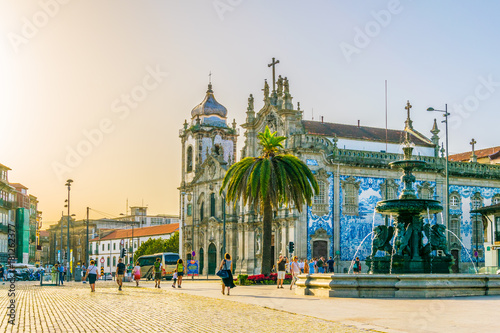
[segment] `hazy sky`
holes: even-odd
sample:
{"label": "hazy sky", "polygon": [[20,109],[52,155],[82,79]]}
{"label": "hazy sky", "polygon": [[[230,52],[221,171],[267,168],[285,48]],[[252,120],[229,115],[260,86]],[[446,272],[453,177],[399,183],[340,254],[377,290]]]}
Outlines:
{"label": "hazy sky", "polygon": [[[492,1],[319,1],[191,0],[131,1],[51,0],[27,1],[1,0],[0,5],[0,100],[1,120],[0,163],[11,167],[9,181],[23,183],[39,200],[45,226],[60,218],[66,196],[65,180],[72,177],[72,213],[83,219],[86,206],[114,215],[125,212],[127,197],[130,205],[148,204],[150,214],[178,214],[178,187],[180,183],[180,141],[178,134],[193,107],[204,98],[210,70],[216,98],[227,107],[229,122],[244,123],[248,94],[254,93],[257,109],[262,106],[262,89],[264,78],[271,79],[271,72],[267,65],[273,56],[280,60],[276,72],[288,77],[294,102],[300,102],[307,118],[324,116],[324,121],[360,125],[384,127],[384,81],[388,80],[389,128],[403,128],[406,99],[411,101],[415,128],[428,136],[434,118],[442,115],[425,111],[429,105],[442,110],[447,102],[452,116],[450,120],[450,154],[469,150],[471,137],[477,139],[477,149],[500,145],[497,134],[500,102],[500,45],[498,41],[500,3]],[[444,139],[444,124],[440,124],[441,134]],[[91,218],[103,216],[93,212]]]}

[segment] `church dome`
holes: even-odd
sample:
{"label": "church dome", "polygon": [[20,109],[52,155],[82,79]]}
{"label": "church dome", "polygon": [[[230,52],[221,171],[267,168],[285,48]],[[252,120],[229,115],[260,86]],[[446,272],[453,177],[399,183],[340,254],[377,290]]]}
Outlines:
{"label": "church dome", "polygon": [[212,88],[212,84],[210,83],[207,91],[206,96],[202,102],[194,108],[191,112],[192,117],[201,116],[207,116],[214,115],[226,118],[227,114],[227,110],[224,106],[217,102],[214,96]]}

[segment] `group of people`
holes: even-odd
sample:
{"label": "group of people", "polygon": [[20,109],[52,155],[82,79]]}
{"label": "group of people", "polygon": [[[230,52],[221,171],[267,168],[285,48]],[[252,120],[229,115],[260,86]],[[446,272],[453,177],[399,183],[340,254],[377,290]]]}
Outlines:
{"label": "group of people", "polygon": [[57,275],[59,278],[59,285],[63,285],[64,284],[64,280],[66,276],[67,272],[66,265],[65,267],[62,263],[56,262],[57,263],[53,266],[52,267],[51,272],[53,281],[56,281],[57,279]]}
{"label": "group of people", "polygon": [[[314,273],[333,273],[334,271],[335,262],[331,256],[327,261],[323,256],[318,258],[313,258],[310,260],[297,260],[297,264],[299,269],[299,273],[313,274]],[[292,273],[291,265],[295,260],[293,259],[298,257],[293,257],[290,262],[286,256],[280,255],[277,264],[278,266],[276,271],[276,266],[273,267],[273,272],[278,272],[278,281],[282,275],[284,280],[284,273],[288,272]]]}
{"label": "group of people", "polygon": [[[133,275],[133,279],[136,283],[136,286],[139,286],[139,282],[141,278],[141,268],[138,261],[133,268],[127,268],[123,262],[122,258],[119,258],[116,270],[116,282],[118,286],[118,290],[121,291],[123,286],[123,280],[127,272],[131,278]],[[91,292],[95,292],[95,283],[100,277],[100,275],[95,260],[91,260],[89,266],[86,270],[85,275],[83,278],[83,283],[88,279],[91,288]],[[173,273],[173,282],[172,287],[175,288],[177,282],[177,287],[181,289],[182,279],[186,270],[182,258],[177,261],[176,267]],[[157,258],[153,265],[152,269],[154,274],[155,288],[160,288],[161,279],[162,279],[163,266],[160,258]]]}

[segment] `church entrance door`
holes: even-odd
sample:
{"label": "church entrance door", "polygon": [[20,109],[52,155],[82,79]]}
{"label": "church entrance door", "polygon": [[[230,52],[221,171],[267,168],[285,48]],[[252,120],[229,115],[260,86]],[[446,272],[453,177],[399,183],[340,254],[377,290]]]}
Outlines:
{"label": "church entrance door", "polygon": [[452,273],[459,273],[459,250],[452,250],[451,253],[454,259],[454,263],[451,268],[452,269]]}
{"label": "church entrance door", "polygon": [[203,274],[204,262],[204,253],[203,248],[200,248],[199,253],[200,258],[199,261],[199,275],[201,275]]}
{"label": "church entrance door", "polygon": [[322,257],[327,258],[327,241],[314,241],[313,244],[313,254],[312,256],[316,258]]}
{"label": "church entrance door", "polygon": [[212,242],[209,246],[208,251],[208,274],[210,275],[214,275],[216,271],[216,267],[217,265],[216,260],[216,256],[217,252],[216,247]]}

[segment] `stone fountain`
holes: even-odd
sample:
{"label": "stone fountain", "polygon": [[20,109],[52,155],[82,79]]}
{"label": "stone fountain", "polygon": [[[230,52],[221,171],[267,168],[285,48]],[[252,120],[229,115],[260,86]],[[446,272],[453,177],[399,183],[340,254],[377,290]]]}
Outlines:
{"label": "stone fountain", "polygon": [[[470,274],[449,274],[452,258],[448,251],[445,233],[447,228],[441,224],[431,224],[429,217],[433,214],[441,212],[443,208],[438,200],[417,198],[413,185],[416,179],[412,171],[426,167],[426,162],[412,158],[413,149],[408,133],[411,128],[410,110],[411,106],[408,101],[407,107],[408,113],[405,130],[405,139],[403,145],[403,159],[390,163],[390,167],[402,170],[403,174],[401,178],[404,187],[398,199],[379,201],[375,208],[377,213],[394,216],[393,226],[380,225],[375,228],[371,254],[365,260],[370,269],[370,274],[303,274],[298,277],[296,293],[302,295],[311,295],[327,297],[370,297],[421,298],[465,296],[500,295],[500,275]],[[385,256],[376,256],[379,251],[385,252]],[[427,216],[428,222],[423,222]]]}
{"label": "stone fountain", "polygon": [[[401,180],[404,187],[398,199],[386,200],[378,202],[375,209],[377,213],[394,216],[394,226],[387,226],[383,225],[375,227],[371,255],[367,257],[366,262],[370,269],[370,273],[443,273],[448,274],[452,263],[452,257],[448,252],[445,233],[446,229],[444,225],[436,224],[432,225],[430,220],[424,225],[424,218],[429,217],[433,214],[441,212],[443,209],[439,201],[430,199],[418,199],[413,186],[416,179],[412,172],[416,169],[421,169],[427,165],[424,161],[412,159],[413,148],[407,131],[403,149],[404,155],[403,159],[389,164],[393,168],[401,169],[403,173]],[[384,251],[386,255],[381,257],[375,256],[378,251]],[[427,240],[424,246],[424,235]]]}

